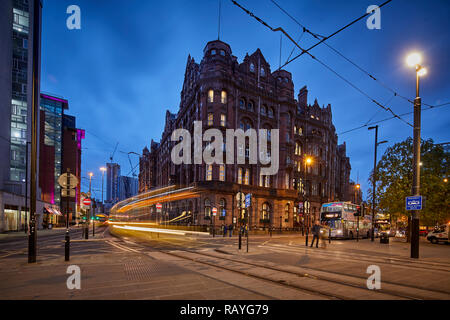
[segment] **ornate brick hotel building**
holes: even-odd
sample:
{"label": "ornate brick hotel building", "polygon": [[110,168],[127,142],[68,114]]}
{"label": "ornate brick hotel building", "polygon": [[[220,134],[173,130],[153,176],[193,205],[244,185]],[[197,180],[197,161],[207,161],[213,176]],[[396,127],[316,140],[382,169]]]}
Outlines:
{"label": "ornate brick hotel building", "polygon": [[[192,186],[201,191],[191,198],[164,203],[164,209],[171,218],[183,213],[188,217],[184,222],[201,225],[210,224],[213,218],[216,225],[238,223],[244,217],[244,209],[240,216],[236,196],[239,191],[252,194],[252,204],[248,211],[250,228],[274,227],[291,228],[301,227],[305,220],[299,209],[305,198],[309,204],[310,224],[318,219],[321,204],[326,202],[351,200],[349,178],[351,169],[345,143],[339,146],[332,118],[331,106],[320,107],[316,99],[311,106],[307,101],[307,86],[301,88],[296,100],[294,96],[294,86],[291,73],[284,70],[278,70],[273,72],[259,49],[239,63],[228,44],[218,40],[209,42],[204,49],[204,56],[200,64],[188,57],[178,114],[166,113],[165,127],[160,143],[152,141],[149,149],[145,147],[140,160],[139,193],[172,185],[183,187]],[[178,128],[188,129],[193,136],[194,121],[202,121],[203,131],[213,127],[225,133],[225,129],[280,129],[278,174],[271,176],[260,176],[260,164],[222,164],[188,164],[174,165],[171,161],[171,151],[176,142],[171,142],[171,133]],[[212,207],[218,208],[217,217],[212,216]],[[313,160],[309,166],[304,162],[309,156]]]}

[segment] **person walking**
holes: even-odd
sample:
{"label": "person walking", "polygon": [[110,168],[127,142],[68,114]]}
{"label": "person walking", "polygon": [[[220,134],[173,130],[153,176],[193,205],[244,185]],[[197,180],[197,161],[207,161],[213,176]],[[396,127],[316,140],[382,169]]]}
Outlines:
{"label": "person walking", "polygon": [[230,224],[229,227],[229,237],[232,237],[233,228],[233,224]]}
{"label": "person walking", "polygon": [[225,225],[223,225],[223,237],[226,237],[227,233],[227,226]]}
{"label": "person walking", "polygon": [[316,221],[314,226],[312,228],[313,237],[310,248],[311,247],[313,247],[314,241],[315,239],[316,241],[316,248],[318,248],[319,237],[320,233],[320,226],[319,221]]}

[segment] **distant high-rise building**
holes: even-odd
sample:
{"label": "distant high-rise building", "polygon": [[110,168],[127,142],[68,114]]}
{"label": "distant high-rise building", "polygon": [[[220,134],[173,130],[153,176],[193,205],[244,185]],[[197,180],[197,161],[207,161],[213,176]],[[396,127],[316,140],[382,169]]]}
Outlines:
{"label": "distant high-rise building", "polygon": [[[33,38],[35,32],[41,35],[41,28],[35,31],[33,18],[35,9],[41,11],[41,6],[34,9],[34,1],[24,0],[1,0],[0,6],[0,107],[0,231],[19,230],[24,228],[28,205],[25,204],[25,195],[26,177],[30,178],[31,128],[33,81],[32,72],[34,46],[38,47],[36,51],[39,55],[37,59],[39,67],[40,64],[40,43],[34,43]],[[37,227],[41,227],[43,203],[38,200],[36,210]],[[38,67],[36,78],[40,79],[40,68]],[[36,89],[40,90],[38,80]],[[40,198],[39,189],[36,197]],[[28,183],[28,198],[30,193]]]}
{"label": "distant high-rise building", "polygon": [[106,201],[114,203],[119,201],[119,178],[121,174],[120,173],[120,165],[116,163],[107,163],[106,168],[107,166],[107,172],[106,195]]}

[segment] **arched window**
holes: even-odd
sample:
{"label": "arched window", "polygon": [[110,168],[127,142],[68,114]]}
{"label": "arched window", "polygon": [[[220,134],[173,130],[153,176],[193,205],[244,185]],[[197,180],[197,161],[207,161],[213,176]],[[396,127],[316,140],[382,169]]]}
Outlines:
{"label": "arched window", "polygon": [[209,199],[207,197],[204,201],[204,210],[205,218],[208,218],[208,220],[211,216],[211,203]]}
{"label": "arched window", "polygon": [[221,198],[219,204],[220,204],[219,213],[220,219],[221,217],[224,221],[224,219],[226,215],[226,200],[223,198]]}
{"label": "arched window", "polygon": [[268,110],[268,116],[271,118],[275,117],[274,116],[274,112],[272,107],[271,106]]}
{"label": "arched window", "polygon": [[250,120],[246,119],[244,119],[240,121],[240,129],[244,130],[242,131],[247,131],[247,130],[252,128],[252,124],[251,124]]}
{"label": "arched window", "polygon": [[211,50],[211,55],[215,55],[216,54],[216,50],[214,49]]}
{"label": "arched window", "polygon": [[286,223],[287,222],[289,221],[289,219],[290,205],[288,204],[286,204],[285,209],[284,218]]}
{"label": "arched window", "polygon": [[227,92],[223,90],[221,92],[221,102],[222,104],[226,104],[227,102]]}
{"label": "arched window", "polygon": [[251,63],[250,66],[250,72],[254,73],[255,69],[255,67],[253,63]]}
{"label": "arched window", "polygon": [[250,111],[254,111],[254,105],[253,101],[249,101],[247,107],[248,110]]}
{"label": "arched window", "polygon": [[265,221],[263,222],[268,222],[270,219],[270,206],[266,201],[264,204],[263,202],[261,213],[261,220]]}
{"label": "arched window", "polygon": [[225,56],[225,51],[224,50],[220,50],[220,55]]}
{"label": "arched window", "polygon": [[213,103],[214,101],[214,92],[211,88],[208,92],[208,101],[209,103]]}
{"label": "arched window", "polygon": [[261,114],[265,116],[266,114],[267,116],[267,106],[265,105],[264,104],[261,108]]}
{"label": "arched window", "polygon": [[240,99],[239,102],[239,106],[241,109],[245,109],[245,106],[246,104],[244,99]]}

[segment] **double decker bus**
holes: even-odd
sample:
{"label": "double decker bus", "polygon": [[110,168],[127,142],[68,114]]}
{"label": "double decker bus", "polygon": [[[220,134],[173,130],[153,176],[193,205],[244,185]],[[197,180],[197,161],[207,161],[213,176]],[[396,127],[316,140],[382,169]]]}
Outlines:
{"label": "double decker bus", "polygon": [[[357,211],[357,205],[349,202],[332,202],[330,203],[326,203],[321,206],[320,219],[321,223],[325,223],[331,230],[331,238],[353,239],[357,237],[358,217],[354,215]],[[370,237],[371,227],[371,216],[365,215],[359,217],[359,237]]]}

